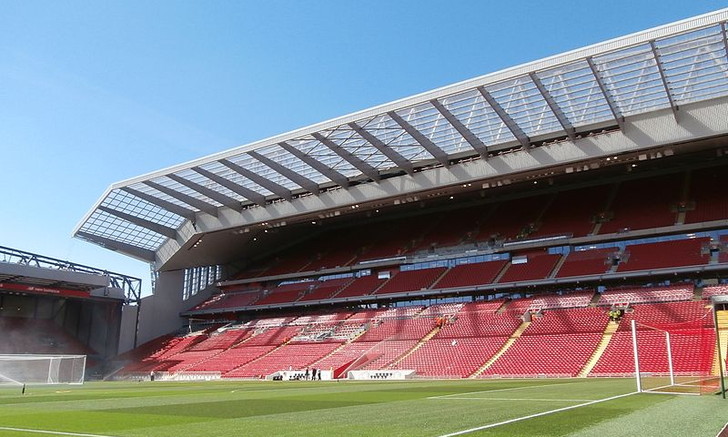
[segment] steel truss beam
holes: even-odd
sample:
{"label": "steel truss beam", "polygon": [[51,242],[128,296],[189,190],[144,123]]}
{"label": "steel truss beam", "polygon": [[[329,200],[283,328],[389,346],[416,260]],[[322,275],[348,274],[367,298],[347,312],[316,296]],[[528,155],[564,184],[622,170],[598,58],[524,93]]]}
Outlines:
{"label": "steel truss beam", "polygon": [[540,79],[535,72],[530,72],[529,76],[550,108],[565,131],[569,139],[573,141],[576,139],[575,129],[552,96],[548,91]]}
{"label": "steel truss beam", "polygon": [[613,98],[609,92],[603,79],[599,73],[596,65],[591,57],[587,57],[586,60],[589,67],[612,113],[615,120],[619,126],[620,130],[624,130],[624,125],[625,119]]}
{"label": "steel truss beam", "polygon": [[386,113],[392,119],[424,148],[439,162],[447,168],[450,164],[447,154],[433,142],[394,111],[390,111]]}
{"label": "steel truss beam", "polygon": [[163,235],[169,238],[176,238],[177,234],[176,230],[172,228],[139,217],[104,206],[99,206],[98,209],[116,217],[120,218],[136,225],[152,231],[158,234]]}
{"label": "steel truss beam", "polygon": [[678,113],[679,107],[674,100],[672,93],[670,90],[666,75],[654,40],[649,41],[649,42],[658,70],[664,89],[669,101],[674,117],[677,122],[678,119]]}
{"label": "steel truss beam", "polygon": [[481,157],[487,158],[488,153],[487,146],[475,135],[441,103],[436,98],[429,101],[460,134]]}
{"label": "steel truss beam", "polygon": [[344,187],[349,187],[349,180],[342,174],[305,153],[285,142],[279,142],[278,145],[322,174],[338,185]]}
{"label": "steel truss beam", "polygon": [[221,159],[219,162],[227,167],[257,184],[267,189],[278,196],[289,201],[292,200],[292,194],[290,190],[283,186],[257,174],[241,166],[226,159]]}
{"label": "steel truss beam", "polygon": [[411,161],[410,161],[405,158],[394,149],[386,145],[377,137],[360,126],[356,122],[352,122],[347,125],[352,128],[357,134],[374,147],[398,166],[403,169],[406,173],[412,175],[414,172],[414,167]]}
{"label": "steel truss beam", "polygon": [[226,206],[239,212],[242,212],[242,206],[240,202],[235,199],[217,191],[211,189],[189,180],[175,174],[169,174],[168,177],[173,180],[185,186]]}
{"label": "steel truss beam", "polygon": [[202,175],[239,195],[260,206],[265,206],[266,204],[265,196],[261,194],[235,183],[206,169],[196,166],[198,167],[192,167],[192,170]]}
{"label": "steel truss beam", "polygon": [[335,153],[360,171],[369,178],[375,181],[379,181],[381,178],[377,169],[372,166],[329,139],[316,131],[312,136]]}
{"label": "steel truss beam", "polygon": [[195,219],[195,213],[194,211],[165,200],[129,187],[123,187],[120,189],[134,196],[142,199],[172,213],[190,220]]}
{"label": "steel truss beam", "polygon": [[524,148],[529,148],[531,144],[530,139],[515,121],[505,110],[490,93],[486,90],[484,86],[479,86],[477,89],[487,102],[506,125],[506,126]]}
{"label": "steel truss beam", "polygon": [[261,162],[278,173],[297,184],[308,191],[314,194],[319,194],[320,189],[317,183],[299,174],[263,155],[255,151],[248,151],[248,155]]}
{"label": "steel truss beam", "polygon": [[170,196],[178,200],[216,217],[218,212],[216,206],[175,190],[152,181],[143,181],[142,183],[146,185]]}

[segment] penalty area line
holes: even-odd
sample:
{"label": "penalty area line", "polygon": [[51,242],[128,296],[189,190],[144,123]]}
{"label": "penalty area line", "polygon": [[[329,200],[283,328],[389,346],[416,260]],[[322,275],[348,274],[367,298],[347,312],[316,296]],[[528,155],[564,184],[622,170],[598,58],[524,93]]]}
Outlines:
{"label": "penalty area line", "polygon": [[113,436],[101,435],[97,434],[79,433],[57,431],[30,429],[8,427],[4,427],[0,426],[0,430],[5,430],[10,431],[32,433],[40,434],[57,435],[67,436],[82,437],[115,437]]}
{"label": "penalty area line", "polygon": [[521,417],[487,425],[464,430],[438,436],[441,437],[452,437],[465,434],[496,427],[534,418],[574,409],[620,398],[633,395],[639,392],[630,393],[619,395],[597,400],[575,405],[552,410]]}

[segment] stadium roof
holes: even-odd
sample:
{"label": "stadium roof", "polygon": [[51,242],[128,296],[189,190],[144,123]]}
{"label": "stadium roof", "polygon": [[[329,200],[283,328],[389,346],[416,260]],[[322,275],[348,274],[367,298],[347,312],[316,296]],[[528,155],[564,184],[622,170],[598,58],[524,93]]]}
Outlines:
{"label": "stadium roof", "polygon": [[[134,257],[157,263],[159,268],[183,248],[199,242],[198,234],[284,220],[307,211],[326,211],[373,199],[385,199],[468,182],[481,181],[511,172],[578,161],[590,157],[646,149],[650,146],[726,134],[725,123],[690,111],[728,104],[728,9],[722,10],[564,53],[337,118],[111,185],[73,231],[75,236]],[[595,142],[586,135],[604,130],[618,134],[594,150]],[[695,117],[712,119],[693,127]],[[648,139],[637,138],[636,131],[644,132]]]}

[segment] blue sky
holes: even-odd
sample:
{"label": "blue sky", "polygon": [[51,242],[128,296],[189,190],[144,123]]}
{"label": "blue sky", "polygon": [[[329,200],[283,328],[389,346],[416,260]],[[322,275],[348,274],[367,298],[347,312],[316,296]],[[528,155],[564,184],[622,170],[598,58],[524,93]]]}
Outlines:
{"label": "blue sky", "polygon": [[492,1],[221,1],[135,1],[103,2],[0,0],[0,245],[99,267],[142,278],[148,293],[150,268],[145,264],[70,237],[73,228],[110,184],[123,180],[348,113],[519,64],[728,6],[722,1]]}

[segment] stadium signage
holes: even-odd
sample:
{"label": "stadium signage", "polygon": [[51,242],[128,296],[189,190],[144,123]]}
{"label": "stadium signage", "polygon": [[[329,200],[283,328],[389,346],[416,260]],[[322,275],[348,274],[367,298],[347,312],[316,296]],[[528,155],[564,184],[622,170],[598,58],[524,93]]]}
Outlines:
{"label": "stadium signage", "polygon": [[6,290],[31,293],[48,294],[72,297],[89,297],[88,292],[77,290],[54,288],[41,287],[21,284],[4,283],[0,283],[0,290]]}

